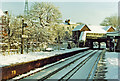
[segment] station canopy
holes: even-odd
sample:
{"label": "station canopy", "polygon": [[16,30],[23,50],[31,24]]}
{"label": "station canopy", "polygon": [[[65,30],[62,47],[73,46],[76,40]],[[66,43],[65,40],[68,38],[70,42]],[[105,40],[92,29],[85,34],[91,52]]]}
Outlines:
{"label": "station canopy", "polygon": [[107,32],[107,36],[119,36],[120,38],[120,32]]}

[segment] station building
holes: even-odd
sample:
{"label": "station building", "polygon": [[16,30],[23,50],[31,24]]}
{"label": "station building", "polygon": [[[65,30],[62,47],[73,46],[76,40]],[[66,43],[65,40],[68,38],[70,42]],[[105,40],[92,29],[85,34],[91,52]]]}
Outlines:
{"label": "station building", "polygon": [[74,40],[74,41],[77,45],[80,41],[84,42],[84,44],[83,42],[84,46],[88,46],[91,45],[89,46],[93,48],[94,43],[92,42],[98,42],[99,46],[100,49],[100,44],[101,42],[105,42],[106,43],[106,47],[108,47],[108,43],[107,34],[109,32],[115,32],[116,29],[114,27],[110,26],[99,26],[89,25],[84,24],[80,25],[77,25],[72,31],[72,36]]}

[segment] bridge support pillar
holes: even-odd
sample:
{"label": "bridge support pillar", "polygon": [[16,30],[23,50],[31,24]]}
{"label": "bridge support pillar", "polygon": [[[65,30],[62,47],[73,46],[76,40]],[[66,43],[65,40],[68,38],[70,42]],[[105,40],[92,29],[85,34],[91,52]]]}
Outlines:
{"label": "bridge support pillar", "polygon": [[106,42],[106,48],[109,48],[108,42],[106,40],[105,44]]}
{"label": "bridge support pillar", "polygon": [[117,47],[116,45],[117,49],[116,50],[120,52],[120,38],[118,38]]}
{"label": "bridge support pillar", "polygon": [[98,42],[99,47],[97,48],[100,49],[101,45],[100,46],[100,42]]}
{"label": "bridge support pillar", "polygon": [[110,38],[109,42],[110,41],[109,47],[109,51],[112,51],[112,40]]}
{"label": "bridge support pillar", "polygon": [[90,41],[90,48],[93,49],[93,41]]}

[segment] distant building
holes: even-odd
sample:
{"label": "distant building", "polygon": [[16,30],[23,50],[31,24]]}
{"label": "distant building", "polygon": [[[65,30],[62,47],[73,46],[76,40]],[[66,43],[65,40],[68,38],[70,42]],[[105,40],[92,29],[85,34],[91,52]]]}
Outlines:
{"label": "distant building", "polygon": [[3,32],[3,26],[4,26],[3,22],[2,17],[4,14],[0,8],[0,42],[2,42]]}
{"label": "distant building", "polygon": [[0,8],[0,16],[1,18],[4,14],[2,10]]}
{"label": "distant building", "polygon": [[65,19],[65,23],[68,25],[70,25],[70,19],[66,20]]}
{"label": "distant building", "polygon": [[69,20],[66,20],[66,21],[60,24],[60,26],[65,32],[67,36],[68,34],[67,38],[68,36],[67,40],[68,39],[72,38],[72,30],[78,25],[80,25],[75,23],[74,23]]}
{"label": "distant building", "polygon": [[75,23],[74,23],[70,21],[70,19],[66,20],[64,20],[66,21],[60,24],[63,29],[67,31],[71,31],[78,25],[80,25]]}
{"label": "distant building", "polygon": [[0,8],[0,49],[1,47],[0,51],[1,51],[4,44],[5,44],[4,41],[4,37],[7,36],[7,32],[5,28],[6,28],[6,26],[3,21],[3,18],[4,14]]}

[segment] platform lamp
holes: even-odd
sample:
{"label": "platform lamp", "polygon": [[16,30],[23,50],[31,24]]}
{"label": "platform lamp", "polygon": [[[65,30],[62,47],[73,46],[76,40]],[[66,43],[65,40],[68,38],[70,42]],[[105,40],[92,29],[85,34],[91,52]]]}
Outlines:
{"label": "platform lamp", "polygon": [[24,31],[24,27],[27,27],[27,25],[28,24],[24,23],[24,19],[22,19],[22,28],[21,41],[21,54],[23,54],[24,44],[24,37],[23,39]]}
{"label": "platform lamp", "polygon": [[8,35],[8,54],[10,54],[10,33],[9,22],[10,22],[9,19],[9,15],[8,11],[4,11],[4,13],[5,13],[7,17],[7,19],[6,23],[7,21],[6,25],[7,23]]}

